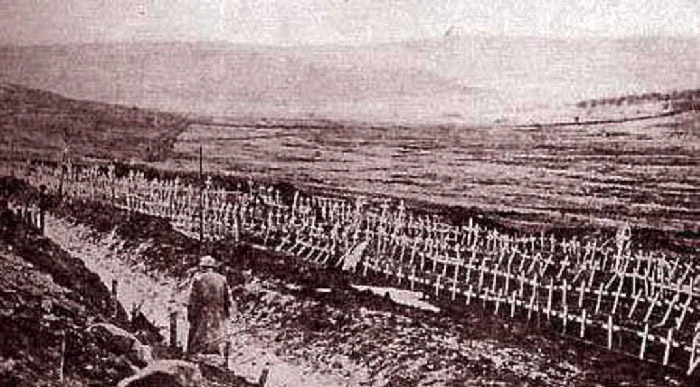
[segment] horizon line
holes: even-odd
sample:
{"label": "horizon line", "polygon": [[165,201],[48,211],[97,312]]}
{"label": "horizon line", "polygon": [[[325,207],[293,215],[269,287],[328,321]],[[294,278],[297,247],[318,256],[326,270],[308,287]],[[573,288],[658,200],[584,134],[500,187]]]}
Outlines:
{"label": "horizon line", "polygon": [[60,42],[38,42],[32,43],[0,42],[0,47],[7,48],[71,47],[98,45],[127,45],[150,44],[216,44],[247,47],[287,49],[292,48],[311,48],[315,47],[336,48],[349,48],[376,47],[390,45],[425,43],[445,43],[475,39],[524,39],[558,41],[599,41],[603,40],[612,41],[657,40],[676,40],[689,41],[700,40],[700,35],[666,34],[656,34],[652,35],[634,34],[623,36],[602,35],[588,36],[560,36],[529,34],[512,34],[471,33],[456,36],[428,37],[421,39],[387,40],[372,42],[350,42],[334,43],[330,42],[279,44],[250,42],[233,40],[217,39],[148,39]]}

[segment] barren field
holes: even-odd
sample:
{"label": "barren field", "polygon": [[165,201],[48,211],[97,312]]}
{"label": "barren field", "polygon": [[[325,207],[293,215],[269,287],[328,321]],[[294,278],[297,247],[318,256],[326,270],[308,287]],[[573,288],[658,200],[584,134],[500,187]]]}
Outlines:
{"label": "barren field", "polygon": [[540,226],[544,223],[568,227],[583,225],[614,226],[626,221],[637,227],[678,231],[696,231],[700,220],[700,128],[698,114],[690,112],[674,116],[604,124],[552,125],[525,127],[378,127],[325,125],[320,127],[192,125],[177,138],[174,147],[174,157],[162,165],[167,168],[196,170],[198,147],[202,145],[206,170],[271,180],[282,180],[303,186],[405,198],[425,202],[477,208],[504,222],[520,227]]}
{"label": "barren field", "polygon": [[700,118],[695,93],[630,97],[612,101],[583,101],[567,122],[521,126],[375,126],[352,122],[260,120],[246,119],[241,121],[200,119],[91,102],[71,100],[58,95],[8,84],[1,88],[2,106],[0,147],[6,157],[19,158],[35,155],[52,160],[84,157],[146,163],[169,171],[195,171],[199,168],[198,151],[202,145],[205,171],[278,182],[287,182],[302,187],[340,192],[399,197],[419,202],[471,208],[500,223],[522,229],[538,230],[543,227],[616,226],[626,221],[636,227],[697,236],[700,219]]}

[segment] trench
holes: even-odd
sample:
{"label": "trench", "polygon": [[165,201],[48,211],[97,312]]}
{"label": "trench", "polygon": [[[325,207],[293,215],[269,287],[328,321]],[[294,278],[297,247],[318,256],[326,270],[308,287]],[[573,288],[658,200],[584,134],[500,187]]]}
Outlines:
{"label": "trench", "polygon": [[[313,298],[296,297],[293,284],[250,276],[245,285],[245,291],[256,296],[258,301],[230,323],[232,351],[228,368],[254,384],[265,368],[269,370],[267,386],[376,386],[401,384],[420,385],[465,385],[502,384],[567,385],[583,376],[583,371],[569,355],[553,360],[535,344],[526,345],[504,342],[483,331],[482,322],[470,327],[451,324],[446,326],[425,320],[425,315],[410,316],[375,309],[369,304],[345,304],[339,309]],[[113,232],[97,233],[89,226],[62,218],[48,215],[45,234],[71,255],[82,260],[88,269],[98,274],[108,287],[114,278],[118,280],[118,299],[127,312],[137,306],[165,337],[169,336],[170,312],[178,311],[178,345],[186,344],[188,325],[185,316],[189,283],[165,274],[147,270],[140,255],[148,248],[147,244],[126,248],[126,241]],[[434,314],[438,309],[422,300],[420,293],[396,289],[353,285],[353,291],[367,290],[383,298],[387,294],[395,303],[409,305],[411,309]],[[319,332],[312,323],[346,319],[345,325],[335,325],[329,330]],[[312,325],[289,323],[289,319],[310,320]],[[336,290],[320,288],[314,290],[321,294]],[[528,340],[542,341],[534,336],[528,336]],[[434,320],[443,320],[438,313]]]}
{"label": "trench", "polygon": [[[161,273],[154,272],[148,273],[138,258],[143,245],[131,251],[123,249],[124,241],[111,233],[99,239],[95,238],[91,228],[49,215],[47,218],[45,235],[74,257],[81,259],[89,270],[96,273],[107,287],[111,286],[113,279],[118,281],[117,299],[128,313],[135,307],[139,307],[146,317],[158,328],[163,337],[169,337],[170,313],[178,312],[178,345],[186,346],[189,325],[185,317],[189,285],[189,281],[181,281]],[[248,333],[249,328],[243,321],[231,321],[230,326],[232,350],[228,365],[229,369],[253,383],[257,382],[264,369],[270,370],[266,386],[314,386],[323,387],[339,385],[355,386],[363,384],[366,373],[351,364],[346,364],[344,368],[353,369],[353,374],[346,370],[344,375],[326,370],[314,370],[312,365],[293,358],[282,358],[274,353],[280,348],[275,348],[267,341]],[[251,286],[258,286],[254,282]]]}

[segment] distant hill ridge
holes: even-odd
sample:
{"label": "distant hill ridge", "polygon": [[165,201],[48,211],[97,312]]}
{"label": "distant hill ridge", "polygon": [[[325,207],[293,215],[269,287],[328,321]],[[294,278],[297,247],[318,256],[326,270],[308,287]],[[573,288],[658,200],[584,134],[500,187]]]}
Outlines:
{"label": "distant hill ridge", "polygon": [[0,145],[5,154],[20,150],[24,152],[42,153],[51,152],[55,153],[66,152],[70,155],[77,154],[101,158],[127,160],[135,158],[154,161],[165,158],[171,149],[176,137],[187,127],[188,118],[182,115],[98,102],[78,100],[64,97],[56,93],[29,88],[14,84],[0,84],[0,129],[3,133]]}

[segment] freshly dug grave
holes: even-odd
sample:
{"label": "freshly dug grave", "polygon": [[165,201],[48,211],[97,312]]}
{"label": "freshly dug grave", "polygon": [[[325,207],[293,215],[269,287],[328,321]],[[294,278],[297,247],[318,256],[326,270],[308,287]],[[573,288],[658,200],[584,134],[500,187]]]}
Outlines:
{"label": "freshly dug grave", "polygon": [[[226,264],[226,273],[235,288],[241,317],[234,325],[232,361],[235,369],[252,368],[251,375],[258,375],[267,366],[270,370],[270,384],[307,385],[339,384],[352,385],[556,385],[684,385],[692,382],[675,371],[635,360],[606,350],[582,345],[568,338],[537,330],[521,321],[494,316],[478,307],[455,309],[438,302],[442,309],[436,313],[399,305],[386,298],[353,289],[350,275],[336,270],[310,266],[292,257],[247,246],[220,242],[201,247],[197,243],[174,231],[167,221],[153,217],[129,213],[93,203],[61,204],[55,211],[59,218],[72,220],[58,227],[69,228],[71,223],[89,229],[80,237],[88,243],[96,244],[109,238],[111,248],[139,263],[144,270],[173,278],[175,283],[184,283],[201,253],[211,253]],[[181,298],[187,289],[175,289]],[[371,283],[382,284],[378,278]],[[163,302],[157,298],[149,302]]]}

